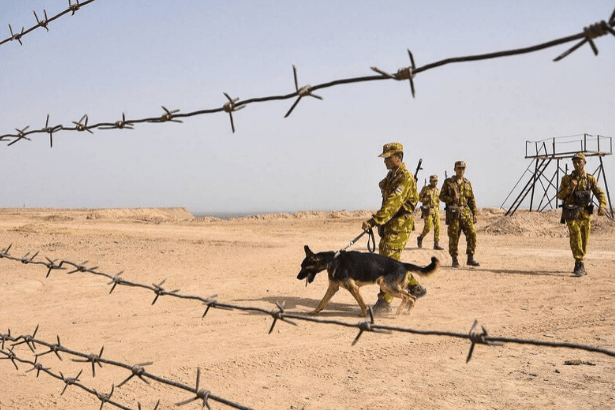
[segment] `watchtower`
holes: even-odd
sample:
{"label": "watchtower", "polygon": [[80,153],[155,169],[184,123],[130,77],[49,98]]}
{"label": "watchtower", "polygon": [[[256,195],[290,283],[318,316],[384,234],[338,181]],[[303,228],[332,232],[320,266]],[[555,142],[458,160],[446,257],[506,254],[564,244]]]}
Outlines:
{"label": "watchtower", "polygon": [[[567,137],[558,137],[537,141],[526,141],[525,158],[531,160],[530,164],[502,204],[500,208],[504,209],[508,200],[515,191],[519,192],[516,198],[508,208],[506,214],[511,217],[523,202],[529,199],[529,210],[544,211],[548,206],[551,210],[559,207],[556,196],[562,176],[568,174],[568,162],[563,169],[560,161],[570,159],[579,151],[585,155],[587,163],[585,172],[593,174],[605,191],[608,203],[607,210],[607,216],[613,220],[613,208],[602,157],[613,154],[613,145],[612,138],[598,135],[583,134]],[[588,167],[592,158],[597,158],[598,162],[593,173]],[[592,201],[597,204],[596,199],[592,196]]]}

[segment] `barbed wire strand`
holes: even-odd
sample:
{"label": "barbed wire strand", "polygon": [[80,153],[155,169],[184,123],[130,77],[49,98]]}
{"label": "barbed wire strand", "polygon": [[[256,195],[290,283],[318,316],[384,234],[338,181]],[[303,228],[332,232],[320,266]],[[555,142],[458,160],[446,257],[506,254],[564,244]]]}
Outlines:
{"label": "barbed wire strand", "polygon": [[[148,379],[196,394],[195,398],[189,399],[176,405],[181,405],[199,399],[203,400],[203,406],[209,408],[209,399],[237,409],[250,410],[250,408],[223,398],[203,389],[199,389],[200,373],[200,368],[197,368],[196,388],[191,387],[150,373],[145,370],[145,367],[154,363],[149,362],[132,365],[113,360],[102,358],[104,346],[98,354],[88,354],[68,348],[60,344],[59,335],[57,345],[34,337],[38,329],[38,325],[32,335],[21,335],[17,337],[11,336],[10,328],[6,334],[0,333],[0,339],[2,343],[0,354],[6,357],[0,359],[9,359],[18,371],[17,362],[32,365],[30,371],[37,370],[37,376],[42,371],[66,383],[61,394],[63,394],[69,385],[76,385],[82,370],[74,379],[53,373],[37,361],[39,357],[52,352],[63,352],[81,359],[70,359],[74,362],[91,363],[93,377],[95,377],[95,364],[101,367],[106,364],[132,371],[129,376],[116,386],[112,386],[111,391],[108,395],[104,395],[80,385],[86,391],[97,396],[101,401],[101,406],[107,402],[123,409],[129,408],[109,401],[115,388],[119,388],[135,377],[149,385]],[[35,356],[35,361],[20,359],[14,352],[14,348],[23,343],[26,339],[28,344]],[[50,350],[38,354],[34,351],[37,344],[48,348]],[[7,342],[14,342],[5,350]]]}
{"label": "barbed wire strand", "polygon": [[609,34],[615,36],[615,9],[607,21],[603,20],[583,28],[582,32],[543,43],[528,47],[490,53],[443,59],[417,68],[411,51],[407,50],[411,66],[399,68],[397,72],[392,74],[377,67],[370,68],[380,75],[340,79],[312,86],[308,85],[300,87],[298,81],[297,69],[293,64],[294,87],[296,91],[285,95],[276,95],[246,99],[232,98],[225,91],[223,94],[227,100],[222,106],[217,108],[203,109],[186,113],[180,113],[180,109],[170,110],[162,106],[164,112],[159,116],[137,119],[127,119],[122,112],[122,119],[114,122],[104,122],[88,125],[89,116],[85,113],[79,121],[71,121],[75,126],[71,127],[60,124],[50,127],[48,113],[45,128],[28,130],[29,125],[21,129],[15,128],[17,134],[8,134],[0,135],[0,141],[11,140],[8,146],[22,140],[30,140],[29,135],[41,133],[49,135],[51,148],[53,144],[53,134],[62,131],[72,131],[93,133],[94,129],[108,130],[113,129],[134,129],[134,125],[144,123],[182,122],[179,118],[188,118],[194,116],[224,112],[229,114],[232,132],[236,132],[233,113],[244,108],[249,104],[297,98],[284,117],[288,117],[296,107],[303,97],[311,97],[322,100],[321,96],[314,94],[315,91],[341,85],[373,81],[391,80],[402,81],[408,80],[413,98],[415,95],[414,77],[418,74],[442,66],[455,63],[478,61],[525,54],[580,40],[577,44],[558,56],[553,61],[558,62],[588,42],[594,54],[598,56],[598,50],[593,40],[598,37]]}
{"label": "barbed wire strand", "polygon": [[48,24],[66,14],[71,13],[72,16],[82,7],[96,1],[94,0],[87,0],[80,3],[79,0],[76,0],[76,4],[72,4],[71,0],[67,0],[69,5],[67,9],[52,17],[48,18],[46,10],[43,10],[44,19],[39,20],[37,13],[33,9],[33,13],[37,22],[37,24],[26,30],[23,25],[20,32],[14,32],[12,26],[8,24],[11,36],[5,39],[0,41],[0,45],[13,41],[18,41],[20,45],[24,46],[21,40],[23,36],[41,27],[46,29],[49,32]]}
{"label": "barbed wire strand", "polygon": [[364,332],[381,333],[400,332],[421,335],[443,336],[470,340],[471,344],[466,363],[471,359],[475,345],[480,344],[499,346],[504,343],[525,344],[557,348],[565,348],[583,350],[615,357],[615,351],[576,343],[543,341],[528,339],[489,336],[486,329],[482,326],[482,331],[477,330],[476,320],[468,333],[433,330],[421,330],[410,328],[376,324],[370,307],[369,311],[370,319],[355,323],[311,317],[303,314],[286,313],[283,303],[275,303],[276,307],[272,310],[258,307],[245,306],[219,302],[215,299],[217,295],[213,295],[206,298],[200,296],[180,294],[178,289],[169,291],[162,287],[166,279],[158,284],[149,285],[126,280],[120,277],[122,272],[114,275],[98,271],[93,268],[88,268],[84,262],[80,264],[65,260],[58,262],[46,258],[48,262],[34,260],[38,252],[33,256],[15,257],[9,254],[10,246],[0,253],[0,259],[6,259],[28,264],[42,265],[48,268],[47,278],[53,270],[68,270],[64,265],[73,267],[67,274],[79,272],[102,276],[112,280],[107,284],[111,286],[109,294],[119,285],[146,289],[152,291],[155,295],[152,305],[162,296],[170,296],[181,299],[193,300],[202,302],[206,307],[202,317],[203,319],[211,308],[243,311],[260,313],[271,316],[273,320],[268,333],[272,333],[278,320],[296,326],[295,320],[305,321],[322,324],[328,324],[346,327],[357,328],[359,332],[351,344],[356,344]]}

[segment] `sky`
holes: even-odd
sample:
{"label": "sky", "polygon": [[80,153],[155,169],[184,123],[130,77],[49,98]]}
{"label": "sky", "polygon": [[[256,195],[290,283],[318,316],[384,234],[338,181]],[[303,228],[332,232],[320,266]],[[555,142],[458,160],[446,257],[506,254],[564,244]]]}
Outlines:
{"label": "sky", "polygon": [[[600,55],[595,56],[587,44],[556,64],[552,60],[577,42],[518,56],[445,65],[415,75],[416,98],[412,98],[408,81],[374,81],[336,86],[316,91],[324,100],[304,97],[288,118],[283,118],[295,99],[254,103],[233,114],[236,132],[232,132],[227,112],[187,117],[182,122],[136,124],[133,130],[97,130],[93,133],[65,131],[54,133],[52,149],[47,135],[37,133],[8,147],[8,141],[0,141],[0,207],[118,208],[131,207],[185,207],[197,214],[379,209],[381,199],[378,184],[387,172],[380,154],[384,144],[395,141],[405,144],[405,163],[413,172],[420,158],[424,165],[418,176],[419,190],[431,174],[452,175],[455,160],[467,161],[466,177],[472,182],[479,207],[501,207],[532,161],[525,159],[526,142],[586,134],[615,137],[615,37],[609,35],[594,39]],[[49,124],[71,126],[87,113],[90,124],[128,119],[162,116],[162,106],[187,112],[218,108],[227,102],[223,92],[241,100],[294,93],[293,64],[297,69],[299,87],[341,79],[375,75],[372,65],[391,73],[409,65],[407,49],[412,51],[417,67],[449,58],[527,47],[582,32],[584,27],[609,18],[615,7],[613,0],[415,1],[203,1],[97,0],[71,15],[66,15],[37,30],[0,47],[0,136],[22,128],[41,129],[49,113]],[[36,24],[32,11],[52,17],[68,7],[66,0],[7,0],[0,2],[0,41],[10,36],[8,24],[16,31]],[[608,182],[615,181],[615,162],[612,155],[603,158]],[[588,160],[588,171],[598,167],[596,158]]]}

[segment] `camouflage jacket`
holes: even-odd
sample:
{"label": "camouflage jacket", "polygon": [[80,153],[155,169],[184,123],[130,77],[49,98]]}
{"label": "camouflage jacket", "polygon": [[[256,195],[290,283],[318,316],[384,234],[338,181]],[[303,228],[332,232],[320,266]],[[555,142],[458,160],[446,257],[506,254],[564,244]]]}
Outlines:
{"label": "camouflage jacket", "polygon": [[439,198],[440,192],[437,188],[433,188],[429,185],[425,185],[422,189],[419,195],[419,200],[423,203],[423,207],[427,207],[427,208],[439,210],[439,204],[440,200]]}
{"label": "camouflage jacket", "polygon": [[418,194],[415,180],[412,174],[407,170],[406,165],[402,163],[397,169],[390,170],[386,177],[379,183],[382,195],[382,203],[381,208],[373,217],[369,222],[371,226],[378,225],[383,225],[393,218],[397,212],[401,209],[411,213],[415,208],[418,202]]}
{"label": "camouflage jacket", "polygon": [[463,177],[461,184],[457,184],[457,175],[446,179],[441,187],[440,200],[450,206],[469,207],[473,215],[477,215],[477,207],[472,187],[470,181]]}
{"label": "camouflage jacket", "polygon": [[[564,205],[575,205],[573,192],[578,191],[592,191],[598,200],[601,207],[606,207],[607,203],[607,199],[605,193],[598,185],[597,179],[592,175],[585,172],[581,174],[577,173],[577,171],[573,171],[570,175],[565,175],[562,179],[560,188],[556,198],[564,200]],[[571,181],[576,179],[577,183],[576,188],[572,186]]]}

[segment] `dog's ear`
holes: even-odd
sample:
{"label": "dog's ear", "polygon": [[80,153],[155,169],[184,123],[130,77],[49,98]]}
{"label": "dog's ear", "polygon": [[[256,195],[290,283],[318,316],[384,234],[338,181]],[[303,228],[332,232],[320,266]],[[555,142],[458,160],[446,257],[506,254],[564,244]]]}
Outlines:
{"label": "dog's ear", "polygon": [[307,244],[306,246],[305,244],[304,248],[306,255],[307,256],[311,256],[315,254],[310,250],[310,249]]}

